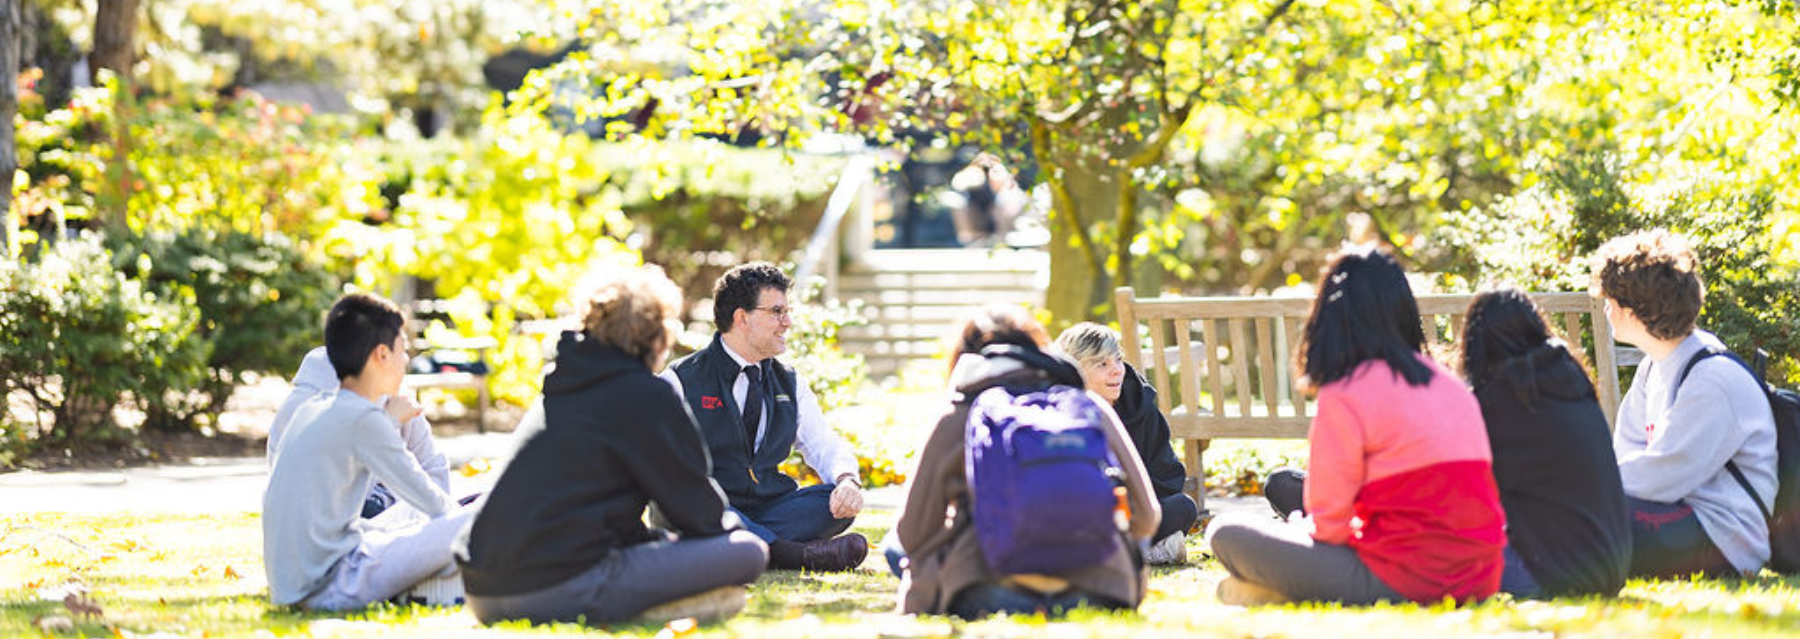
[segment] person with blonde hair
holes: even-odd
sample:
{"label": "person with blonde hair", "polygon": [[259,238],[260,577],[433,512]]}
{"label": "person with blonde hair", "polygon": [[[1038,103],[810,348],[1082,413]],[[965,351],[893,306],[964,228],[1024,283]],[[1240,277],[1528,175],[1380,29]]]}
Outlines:
{"label": "person with blonde hair", "polygon": [[1186,469],[1173,450],[1169,426],[1157,403],[1157,393],[1140,372],[1125,361],[1118,332],[1099,323],[1082,322],[1065,329],[1057,338],[1056,347],[1079,364],[1087,389],[1107,400],[1118,415],[1146,467],[1162,508],[1162,521],[1145,556],[1147,562],[1153,564],[1176,564],[1186,562],[1186,532],[1198,519],[1198,508],[1193,499],[1182,492],[1186,482]]}
{"label": "person with blonde hair", "polygon": [[[593,624],[631,620],[662,621],[686,617],[714,620],[734,615],[747,601],[744,587],[763,572],[768,549],[728,510],[722,490],[708,476],[709,456],[698,427],[673,387],[655,376],[679,329],[680,291],[658,268],[648,265],[608,277],[581,300],[587,308],[582,330],[563,332],[553,369],[544,377],[542,429],[524,434],[518,451],[493,488],[458,548],[470,609],[483,624],[522,619],[535,623],[584,621]],[[649,529],[642,520],[653,503],[670,530]]]}

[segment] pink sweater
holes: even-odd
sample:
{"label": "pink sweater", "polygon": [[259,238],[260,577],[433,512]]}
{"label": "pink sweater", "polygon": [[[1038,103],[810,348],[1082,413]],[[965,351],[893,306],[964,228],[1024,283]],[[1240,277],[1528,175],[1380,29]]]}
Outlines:
{"label": "pink sweater", "polygon": [[1351,375],[1320,388],[1317,414],[1311,426],[1309,470],[1304,499],[1315,526],[1315,540],[1352,547],[1382,582],[1415,601],[1431,602],[1447,595],[1460,600],[1478,599],[1495,593],[1503,566],[1504,520],[1492,472],[1487,436],[1477,401],[1458,379],[1427,358],[1420,356],[1434,374],[1427,386],[1414,388],[1379,359],[1362,363]]}

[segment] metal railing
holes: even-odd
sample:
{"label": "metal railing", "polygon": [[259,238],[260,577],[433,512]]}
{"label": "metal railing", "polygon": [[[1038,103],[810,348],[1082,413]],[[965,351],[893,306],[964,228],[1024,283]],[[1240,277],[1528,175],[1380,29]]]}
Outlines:
{"label": "metal railing", "polygon": [[[837,298],[840,228],[845,218],[854,210],[862,209],[870,192],[866,187],[873,181],[876,158],[867,153],[851,156],[845,166],[833,191],[828,199],[826,209],[808,241],[795,269],[795,281],[803,283],[815,275],[823,275],[825,282],[821,294],[827,299]],[[858,256],[869,240],[860,233],[852,239],[854,257]]]}

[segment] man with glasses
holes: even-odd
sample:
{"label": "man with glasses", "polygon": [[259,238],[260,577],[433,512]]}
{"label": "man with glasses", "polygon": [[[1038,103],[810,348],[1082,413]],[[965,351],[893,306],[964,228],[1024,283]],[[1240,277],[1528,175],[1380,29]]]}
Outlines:
{"label": "man with glasses", "polygon": [[[709,346],[671,364],[662,375],[678,386],[694,415],[709,448],[712,475],[748,529],[769,544],[770,568],[840,571],[855,569],[867,555],[868,541],[858,533],[844,534],[862,507],[858,462],[852,450],[827,424],[815,395],[793,369],[775,358],[786,350],[785,333],[791,325],[787,294],[793,282],[771,263],[756,262],[733,267],[714,286],[714,314],[717,330]],[[778,468],[797,447],[806,463],[828,483],[802,488]]]}

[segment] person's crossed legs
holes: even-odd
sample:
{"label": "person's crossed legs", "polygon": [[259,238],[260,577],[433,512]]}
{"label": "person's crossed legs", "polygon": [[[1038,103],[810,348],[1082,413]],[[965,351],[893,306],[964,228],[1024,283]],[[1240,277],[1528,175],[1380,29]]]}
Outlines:
{"label": "person's crossed legs", "polygon": [[838,536],[849,529],[855,518],[834,518],[830,511],[831,485],[821,484],[801,489],[744,509],[733,508],[747,529],[769,545],[770,566],[774,568],[840,571],[853,569],[863,561],[868,551],[867,539],[856,533]]}

